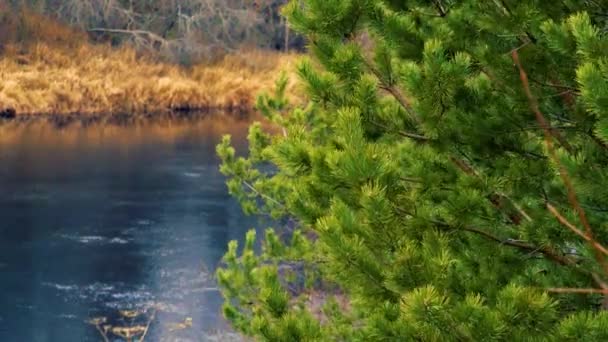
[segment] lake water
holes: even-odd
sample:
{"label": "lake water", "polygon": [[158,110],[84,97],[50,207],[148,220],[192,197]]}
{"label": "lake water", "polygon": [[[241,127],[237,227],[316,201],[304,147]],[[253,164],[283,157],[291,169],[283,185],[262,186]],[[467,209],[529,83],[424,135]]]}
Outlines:
{"label": "lake water", "polygon": [[[58,130],[47,124],[32,124],[0,127],[0,341],[103,341],[102,334],[86,320],[105,316],[108,341],[121,341],[108,326],[150,325],[145,341],[204,341],[207,334],[228,328],[221,318],[221,298],[211,277],[230,239],[242,239],[246,230],[260,223],[243,215],[237,203],[227,194],[223,176],[219,173],[215,147],[223,133],[232,133],[238,146],[243,148],[248,123],[223,117],[211,117],[195,121],[151,123],[126,127],[99,124],[88,127],[76,124]],[[117,310],[141,310],[137,317],[129,318]],[[192,320],[191,327],[172,324]]]}

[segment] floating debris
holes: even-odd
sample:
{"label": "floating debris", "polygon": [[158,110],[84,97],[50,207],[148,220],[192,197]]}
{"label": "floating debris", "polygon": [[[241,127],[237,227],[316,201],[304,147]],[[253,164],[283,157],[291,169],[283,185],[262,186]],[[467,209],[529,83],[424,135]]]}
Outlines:
{"label": "floating debris", "polygon": [[174,307],[166,303],[162,302],[156,302],[158,303],[154,303],[152,307],[154,308],[158,311],[162,311],[169,312],[174,310]]}
{"label": "floating debris", "polygon": [[132,319],[142,314],[143,313],[137,310],[119,310],[119,314],[124,317]]}
{"label": "floating debris", "polygon": [[148,329],[144,326],[134,326],[130,327],[113,327],[111,328],[111,332],[116,335],[126,339],[128,341],[132,341],[133,338],[140,335],[144,334],[147,330]]}
{"label": "floating debris", "polygon": [[[121,309],[117,310],[118,315],[113,318],[112,324],[109,324],[109,319],[106,317],[94,317],[87,322],[94,325],[102,337],[104,342],[114,341],[113,337],[119,337],[128,342],[134,341],[143,342],[152,322],[156,318],[157,309],[153,306],[148,308],[130,309]],[[126,323],[124,318],[128,319]]]}
{"label": "floating debris", "polygon": [[104,325],[102,330],[101,324],[106,323],[107,321],[107,317],[96,317],[89,320],[88,323],[94,325],[103,338],[105,342],[109,342],[107,335],[108,330],[111,328],[111,325]]}
{"label": "floating debris", "polygon": [[96,317],[86,321],[90,324],[95,325],[100,325],[107,322],[107,317]]}
{"label": "floating debris", "polygon": [[169,331],[183,330],[192,327],[192,318],[190,317],[186,317],[188,318],[185,318],[184,322],[176,323],[168,323]]}

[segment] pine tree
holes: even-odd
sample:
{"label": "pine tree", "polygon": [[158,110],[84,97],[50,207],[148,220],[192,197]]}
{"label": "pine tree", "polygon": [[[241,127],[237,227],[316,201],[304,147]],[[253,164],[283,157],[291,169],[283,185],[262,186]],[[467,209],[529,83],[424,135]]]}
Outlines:
{"label": "pine tree", "polygon": [[250,231],[241,250],[233,241],[217,274],[225,299],[224,314],[239,331],[263,341],[608,341],[608,172],[608,43],[605,1],[471,0],[293,0],[283,9],[293,29],[307,36],[311,58],[303,61],[297,69],[308,98],[307,106],[293,108],[285,99],[285,78],[278,80],[276,94],[261,96],[257,107],[280,129],[264,130],[261,124],[251,126],[249,156],[236,156],[227,136],[218,147],[230,190],[248,213],[273,216],[283,227],[267,230],[258,253],[255,232]]}

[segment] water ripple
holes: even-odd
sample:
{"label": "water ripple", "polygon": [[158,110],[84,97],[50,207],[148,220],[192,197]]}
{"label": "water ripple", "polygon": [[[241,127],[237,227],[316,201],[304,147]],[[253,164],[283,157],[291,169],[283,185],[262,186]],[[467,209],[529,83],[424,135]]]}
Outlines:
{"label": "water ripple", "polygon": [[101,236],[93,235],[88,235],[84,236],[78,235],[64,235],[66,234],[60,236],[64,239],[70,240],[85,244],[95,243],[100,244],[125,244],[129,243],[129,240],[122,238],[118,237],[114,237],[110,238]]}

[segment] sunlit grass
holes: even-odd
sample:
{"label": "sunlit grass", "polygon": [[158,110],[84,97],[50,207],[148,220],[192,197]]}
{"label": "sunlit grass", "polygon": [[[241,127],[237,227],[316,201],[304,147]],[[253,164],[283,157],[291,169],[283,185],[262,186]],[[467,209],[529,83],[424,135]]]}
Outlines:
{"label": "sunlit grass", "polygon": [[[107,45],[96,45],[89,42],[86,33],[70,28],[51,19],[26,10],[16,13],[0,2],[0,109],[13,108],[20,114],[47,113],[88,113],[153,112],[171,109],[208,109],[247,110],[251,108],[257,94],[272,87],[281,70],[292,71],[297,55],[263,51],[241,51],[212,63],[204,63],[187,68],[155,60],[149,57],[139,55],[129,47],[114,48]],[[292,78],[289,93],[294,95]]]}
{"label": "sunlit grass", "polygon": [[251,109],[256,94],[263,90],[272,88],[275,80],[281,70],[291,70],[297,56],[258,51],[247,51],[227,57],[211,65],[198,65],[188,68],[181,67],[138,56],[129,48],[114,49],[107,46],[97,46],[86,44],[71,48],[59,48],[43,43],[36,43],[28,48],[25,54],[15,46],[7,46],[0,62],[0,107],[13,108],[19,113],[64,113],[141,112],[171,109],[206,109],[210,108],[237,109]]}

